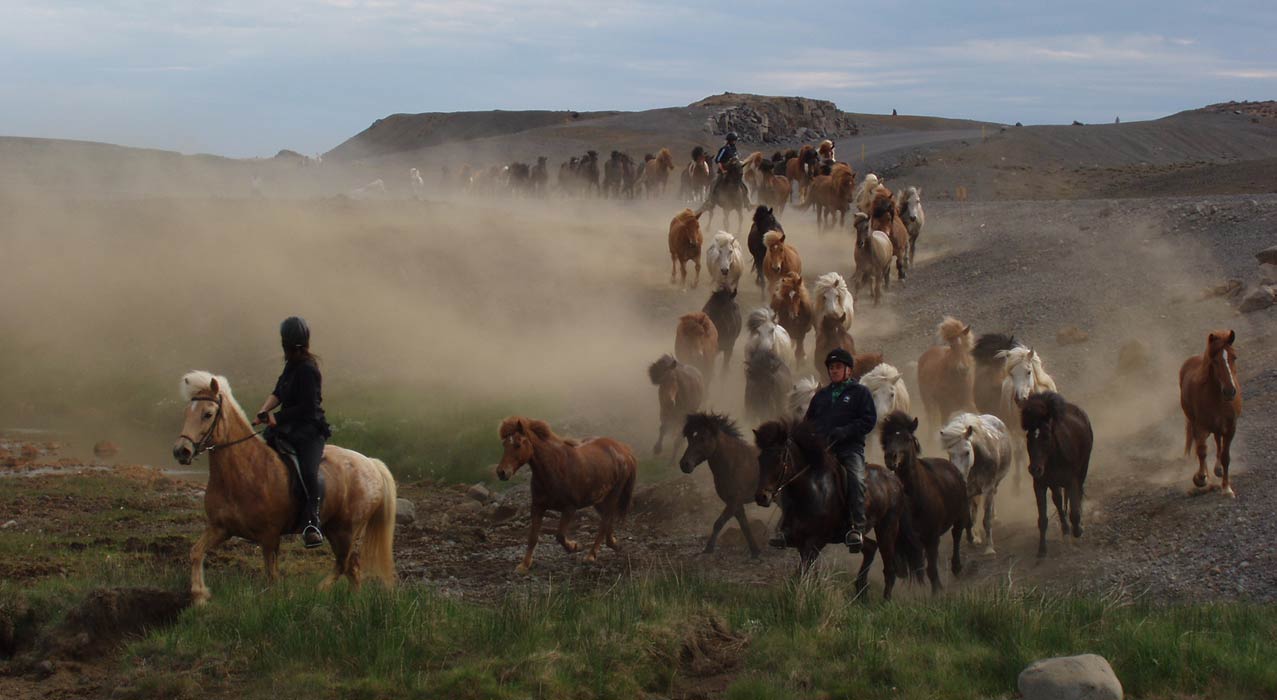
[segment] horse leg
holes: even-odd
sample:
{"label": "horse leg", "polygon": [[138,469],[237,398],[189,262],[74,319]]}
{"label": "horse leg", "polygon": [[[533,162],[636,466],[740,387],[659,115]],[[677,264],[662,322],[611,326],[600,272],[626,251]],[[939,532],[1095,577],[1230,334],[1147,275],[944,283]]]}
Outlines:
{"label": "horse leg", "polygon": [[348,564],[347,560],[353,547],[350,532],[343,528],[339,528],[326,533],[335,558],[333,570],[319,583],[319,590],[328,590],[342,575],[346,573]]}
{"label": "horse leg", "polygon": [[534,505],[531,510],[531,520],[529,530],[527,548],[523,560],[516,568],[516,573],[521,574],[525,574],[530,570],[533,559],[533,553],[536,547],[541,528],[544,511],[543,507]]}
{"label": "horse leg", "polygon": [[665,421],[661,421],[658,431],[658,438],[653,448],[653,454],[658,455],[661,453],[663,445],[663,439],[666,428]]}
{"label": "horse leg", "polygon": [[279,578],[278,558],[280,541],[280,536],[277,534],[267,534],[261,538],[260,544],[263,556],[264,569],[267,579],[270,584],[276,583]]}
{"label": "horse leg", "polygon": [[1046,545],[1046,533],[1048,524],[1046,494],[1046,486],[1035,479],[1033,485],[1035,498],[1038,511],[1038,527],[1040,535],[1039,547],[1037,556],[1040,558],[1045,557],[1047,552]]}
{"label": "horse leg", "polygon": [[988,555],[995,555],[994,543],[992,533],[992,528],[994,520],[996,487],[984,495],[984,509],[983,526],[986,543],[984,553]]}
{"label": "horse leg", "polygon": [[208,524],[204,532],[193,546],[190,554],[191,566],[191,593],[194,605],[201,605],[207,603],[211,598],[211,592],[205,584],[204,577],[204,560],[207,552],[217,547],[227,540],[230,535],[225,529]]}
{"label": "horse leg", "polygon": [[888,524],[881,525],[875,529],[881,553],[884,581],[884,589],[883,596],[884,600],[890,600],[896,577],[896,541],[899,535],[899,529],[898,516],[894,516]]}
{"label": "horse leg", "polygon": [[1069,516],[1074,538],[1080,538],[1084,532],[1081,524],[1083,507],[1083,489],[1080,483],[1075,482],[1069,486],[1068,496],[1069,506]]}
{"label": "horse leg", "polygon": [[[968,498],[968,507],[970,518],[970,522],[974,523],[976,518],[981,498],[981,493],[971,494]],[[967,528],[967,540],[971,544],[980,544],[982,540],[980,535],[972,528]],[[985,496],[985,507],[987,513],[987,496]]]}
{"label": "horse leg", "polygon": [[710,536],[702,553],[708,554],[714,551],[718,537],[722,528],[729,519],[734,515],[734,511],[733,507],[729,505],[725,505],[721,513],[714,522]]}
{"label": "horse leg", "polygon": [[952,547],[951,570],[952,574],[956,578],[961,574],[962,566],[960,551],[963,531],[962,527],[954,526],[952,536]]}
{"label": "horse leg", "polygon": [[569,553],[574,553],[580,550],[579,543],[568,538],[567,534],[575,515],[576,511],[569,509],[564,509],[561,513],[558,529],[556,535],[556,539],[563,548]]}
{"label": "horse leg", "polygon": [[1063,493],[1061,487],[1051,487],[1051,493],[1053,502],[1055,506],[1062,530],[1062,537],[1065,542],[1069,534],[1069,526],[1066,520],[1067,509],[1063,502]]}
{"label": "horse leg", "polygon": [[937,594],[942,590],[938,570],[938,537],[926,543],[925,547],[927,563],[926,566],[927,575],[930,581],[933,594]]}
{"label": "horse leg", "polygon": [[692,284],[692,288],[696,288],[699,283],[699,279],[701,272],[701,259],[699,255],[693,259],[695,267],[695,275],[694,280]]}
{"label": "horse leg", "polygon": [[678,262],[676,254],[671,253],[671,272],[670,283],[675,285],[676,281]]}
{"label": "horse leg", "polygon": [[735,517],[740,527],[751,553],[751,559],[758,559],[760,555],[761,551],[755,540],[751,527],[749,526],[743,506],[738,504],[735,511]]}
{"label": "horse leg", "polygon": [[1193,485],[1200,489],[1206,488],[1208,484],[1208,476],[1206,466],[1206,457],[1207,449],[1205,440],[1206,434],[1193,430],[1193,441],[1197,458],[1199,463],[1199,467],[1193,478]]}
{"label": "horse leg", "polygon": [[864,538],[862,552],[862,562],[855,581],[856,591],[856,596],[861,596],[865,594],[868,588],[868,574],[878,549],[878,544],[874,539]]}
{"label": "horse leg", "polygon": [[1229,471],[1231,452],[1231,444],[1235,430],[1223,435],[1221,446],[1218,451],[1218,458],[1222,467],[1222,490],[1225,495],[1231,498],[1236,496],[1230,485]]}
{"label": "horse leg", "polygon": [[799,576],[804,576],[809,573],[819,554],[819,548],[809,543],[804,543],[799,549],[800,556],[799,571]]}
{"label": "horse leg", "polygon": [[599,529],[590,551],[585,558],[586,563],[592,563],[597,560],[598,552],[605,541],[609,539],[609,535],[611,531],[614,515],[614,509],[609,509],[605,511],[600,511],[600,522]]}

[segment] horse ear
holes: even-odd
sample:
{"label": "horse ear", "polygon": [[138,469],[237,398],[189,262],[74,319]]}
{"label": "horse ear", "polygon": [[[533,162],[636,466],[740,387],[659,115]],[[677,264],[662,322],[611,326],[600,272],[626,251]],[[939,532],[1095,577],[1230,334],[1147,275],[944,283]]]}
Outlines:
{"label": "horse ear", "polygon": [[216,394],[220,393],[219,384],[216,377],[210,379],[209,389],[212,393]]}
{"label": "horse ear", "polygon": [[916,432],[919,426],[919,419],[916,417],[914,417],[911,423],[911,432]]}
{"label": "horse ear", "polygon": [[704,214],[704,210],[696,213],[694,218],[698,221],[699,221],[700,217]]}
{"label": "horse ear", "polygon": [[773,213],[773,208],[771,207],[767,207],[766,210],[769,215]]}
{"label": "horse ear", "polygon": [[961,334],[965,335],[969,334],[971,330],[971,325],[968,324],[963,330]]}
{"label": "horse ear", "polygon": [[973,426],[968,426],[965,432],[965,438],[968,439],[972,438],[974,428]]}
{"label": "horse ear", "polygon": [[1226,344],[1231,346],[1234,343],[1236,335],[1234,330],[1230,330],[1228,338]]}

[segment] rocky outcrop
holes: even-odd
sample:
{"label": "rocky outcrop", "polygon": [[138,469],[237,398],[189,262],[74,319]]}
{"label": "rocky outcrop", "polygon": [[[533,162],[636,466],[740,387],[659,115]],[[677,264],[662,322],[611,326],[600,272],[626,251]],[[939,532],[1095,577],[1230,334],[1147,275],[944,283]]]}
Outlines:
{"label": "rocky outcrop", "polygon": [[710,109],[710,114],[707,118],[707,130],[716,135],[723,135],[730,131],[737,133],[741,141],[747,143],[811,142],[825,138],[835,138],[856,135],[859,128],[847,113],[840,111],[833,102],[796,97],[775,97],[730,93],[724,93],[694,103],[689,107]]}

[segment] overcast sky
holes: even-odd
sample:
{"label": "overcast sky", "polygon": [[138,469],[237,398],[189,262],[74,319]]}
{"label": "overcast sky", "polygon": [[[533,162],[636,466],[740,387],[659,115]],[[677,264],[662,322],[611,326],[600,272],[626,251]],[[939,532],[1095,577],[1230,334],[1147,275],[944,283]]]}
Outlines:
{"label": "overcast sky", "polygon": [[0,135],[70,138],[237,156],[272,155],[282,147],[309,153],[326,151],[384,115],[400,112],[512,109],[634,110],[685,104],[724,91],[808,96],[833,100],[846,111],[922,114],[1028,124],[1148,119],[1228,99],[1277,99],[1277,2],[1125,1],[1011,2],[696,2],[568,0],[557,2],[398,0],[205,0],[201,2],[0,0]]}

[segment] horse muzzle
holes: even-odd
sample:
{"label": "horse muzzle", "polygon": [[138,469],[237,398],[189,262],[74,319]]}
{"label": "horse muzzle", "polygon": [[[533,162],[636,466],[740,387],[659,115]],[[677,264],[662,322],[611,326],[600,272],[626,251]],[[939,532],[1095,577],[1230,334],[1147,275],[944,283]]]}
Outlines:
{"label": "horse muzzle", "polygon": [[1231,401],[1236,397],[1237,393],[1236,388],[1232,386],[1222,386],[1221,389],[1221,393],[1224,399]]}
{"label": "horse muzzle", "polygon": [[774,495],[771,490],[761,490],[756,493],[755,500],[756,504],[762,507],[770,507]]}
{"label": "horse muzzle", "polygon": [[186,466],[190,465],[194,458],[194,453],[192,449],[185,444],[183,439],[173,446],[172,454],[179,464]]}

